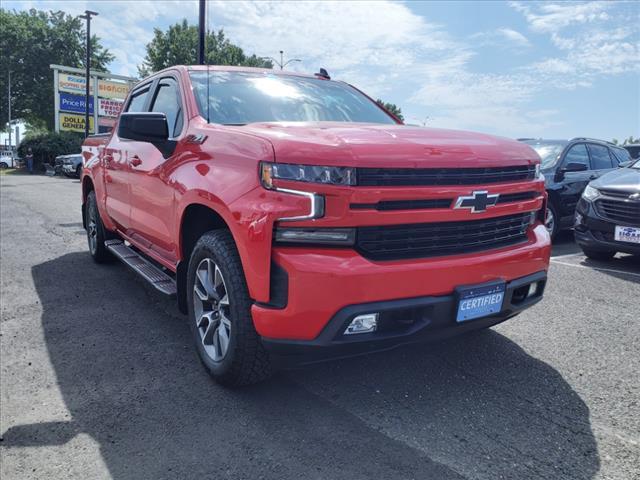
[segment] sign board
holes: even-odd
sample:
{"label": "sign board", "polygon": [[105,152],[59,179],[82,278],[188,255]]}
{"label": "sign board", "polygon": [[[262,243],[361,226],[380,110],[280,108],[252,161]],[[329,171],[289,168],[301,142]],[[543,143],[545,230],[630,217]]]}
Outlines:
{"label": "sign board", "polygon": [[[59,129],[62,131],[67,131],[84,132],[85,124],[85,117],[81,115],[60,112],[59,117]],[[94,130],[94,118],[90,116],[89,121],[90,131],[93,132]]]}
{"label": "sign board", "polygon": [[100,79],[98,81],[98,96],[104,98],[117,99],[124,100],[129,92],[129,86],[127,83],[108,81]]}
{"label": "sign board", "polygon": [[[86,91],[86,78],[83,76],[71,74],[63,73],[58,74],[58,90],[62,92],[66,92],[85,95]],[[93,95],[93,81],[90,85],[90,94]]]}
{"label": "sign board", "polygon": [[[60,92],[60,111],[84,114],[86,106],[85,105],[85,97],[83,96]],[[93,115],[94,109],[94,104],[93,97],[90,97],[89,108],[90,115]]]}
{"label": "sign board", "polygon": [[100,117],[117,117],[121,110],[123,105],[123,102],[119,100],[98,98],[98,113]]}

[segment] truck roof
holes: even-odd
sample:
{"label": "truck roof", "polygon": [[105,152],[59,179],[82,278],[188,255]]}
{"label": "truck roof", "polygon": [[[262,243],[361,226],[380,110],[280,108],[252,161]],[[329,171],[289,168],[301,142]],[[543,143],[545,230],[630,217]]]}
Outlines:
{"label": "truck roof", "polygon": [[164,72],[171,70],[196,71],[231,72],[260,73],[267,73],[273,75],[292,76],[308,78],[323,78],[316,75],[276,69],[239,66],[215,65],[175,65],[154,73],[147,78],[153,77]]}

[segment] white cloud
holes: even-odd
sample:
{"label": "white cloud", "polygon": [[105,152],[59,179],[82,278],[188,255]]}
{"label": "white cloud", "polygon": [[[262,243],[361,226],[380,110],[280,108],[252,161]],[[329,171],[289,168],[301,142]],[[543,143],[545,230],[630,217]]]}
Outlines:
{"label": "white cloud", "polygon": [[503,27],[492,31],[476,33],[469,38],[476,41],[476,45],[498,47],[514,50],[517,50],[530,47],[531,45],[530,41],[521,33],[510,28]]}
{"label": "white cloud", "polygon": [[585,2],[544,3],[540,4],[528,3],[514,1],[509,4],[515,9],[523,14],[530,25],[531,29],[537,32],[555,32],[568,26],[576,24],[582,24],[604,20],[609,18],[607,11],[609,7],[608,2],[599,1]]}

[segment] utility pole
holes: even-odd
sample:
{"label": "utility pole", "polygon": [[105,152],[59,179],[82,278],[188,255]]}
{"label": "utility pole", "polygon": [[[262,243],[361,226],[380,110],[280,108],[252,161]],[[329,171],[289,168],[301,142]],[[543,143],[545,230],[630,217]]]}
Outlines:
{"label": "utility pole", "polygon": [[8,123],[9,131],[8,135],[9,145],[9,150],[12,154],[11,149],[12,151],[12,131],[11,114],[12,116],[11,109],[11,72],[9,69],[8,74]]}
{"label": "utility pole", "polygon": [[[86,79],[85,102],[85,138],[89,136],[90,126],[90,111],[89,107],[90,97],[90,85],[91,81],[90,77],[91,57],[91,37],[90,33],[91,15],[96,16],[99,14],[93,11],[85,10],[85,15],[79,17],[86,20]],[[93,93],[97,97],[97,91]],[[96,104],[93,108],[97,108]]]}
{"label": "utility pole", "polygon": [[199,0],[199,33],[198,56],[198,64],[203,65],[205,64],[205,27],[206,5],[206,0]]}

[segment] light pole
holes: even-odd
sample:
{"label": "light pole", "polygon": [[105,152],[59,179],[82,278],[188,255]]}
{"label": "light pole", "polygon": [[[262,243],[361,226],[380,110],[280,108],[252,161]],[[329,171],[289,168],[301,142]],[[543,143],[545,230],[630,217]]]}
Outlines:
{"label": "light pole", "polygon": [[295,62],[300,62],[303,60],[295,58],[291,59],[290,59],[285,62],[284,61],[284,52],[285,51],[281,50],[279,51],[280,55],[280,61],[273,57],[260,57],[264,59],[273,61],[274,63],[280,67],[280,70],[282,70],[289,64]]}
{"label": "light pole", "polygon": [[8,136],[9,145],[9,150],[11,153],[12,145],[12,135],[11,112],[11,72],[9,69],[8,74],[8,123],[9,131]]}
{"label": "light pole", "polygon": [[199,0],[199,30],[198,59],[198,64],[203,65],[205,64],[205,20],[206,4],[206,0]]}
{"label": "light pole", "polygon": [[[85,102],[85,138],[89,136],[90,124],[89,108],[90,96],[90,81],[91,47],[91,38],[90,34],[91,16],[96,16],[99,14],[93,11],[85,10],[85,15],[79,17],[86,20],[86,79]],[[97,92],[94,92],[94,96],[97,96]],[[97,109],[97,106],[93,107]]]}

